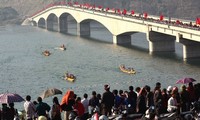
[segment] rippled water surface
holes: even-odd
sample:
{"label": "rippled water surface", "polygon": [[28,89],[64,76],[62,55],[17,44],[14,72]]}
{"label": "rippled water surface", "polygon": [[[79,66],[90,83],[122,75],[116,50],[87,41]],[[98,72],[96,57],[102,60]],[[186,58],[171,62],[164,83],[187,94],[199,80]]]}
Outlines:
{"label": "rippled water surface", "polygon": [[[52,32],[42,29],[30,26],[2,26],[0,29],[0,86],[0,93],[11,92],[19,93],[19,94],[24,97],[28,94],[32,95],[32,100],[35,100],[42,92],[44,90],[51,87],[55,87],[60,89],[65,93],[67,89],[71,88],[77,95],[82,97],[83,93],[87,93],[91,95],[92,90],[96,90],[99,93],[103,93],[103,84],[108,84],[111,86],[111,90],[116,89],[128,90],[127,89],[129,85],[137,86],[141,87],[147,84],[153,88],[156,82],[158,81],[162,83],[162,88],[172,85],[181,86],[174,83],[177,80],[184,77],[193,77],[200,83],[200,61],[196,60],[188,63],[182,61],[182,47],[180,44],[176,44],[176,53],[174,54],[165,53],[158,55],[150,55],[148,51],[148,43],[145,38],[145,34],[139,33],[132,35],[132,46],[130,47],[120,46],[112,44],[112,37],[107,30],[100,28],[92,28],[91,38],[84,38],[73,35],[67,35],[56,32]],[[127,66],[132,67],[138,72],[134,75],[129,75],[121,72],[118,67],[121,63]],[[64,80],[63,79],[63,74],[67,71],[76,75],[77,79],[73,84]],[[68,47],[66,51],[61,51],[56,48],[62,44],[64,44]],[[52,54],[48,57],[46,57],[41,54],[44,50],[49,50]],[[18,109],[23,109],[22,103],[17,103]],[[43,99],[50,104],[52,97]],[[62,95],[58,95],[59,99],[61,99]],[[71,29],[72,33],[75,29]]]}

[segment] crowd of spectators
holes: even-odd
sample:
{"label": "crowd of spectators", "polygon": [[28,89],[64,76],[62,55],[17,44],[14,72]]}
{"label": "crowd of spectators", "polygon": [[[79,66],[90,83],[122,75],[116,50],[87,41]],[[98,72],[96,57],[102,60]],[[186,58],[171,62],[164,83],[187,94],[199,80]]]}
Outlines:
{"label": "crowd of spectators", "polygon": [[[73,90],[68,90],[62,99],[60,103],[57,97],[53,97],[53,105],[50,107],[47,103],[43,102],[41,97],[37,97],[37,101],[31,102],[31,96],[29,95],[26,96],[26,101],[24,102],[25,118],[27,120],[61,120],[64,118],[64,120],[72,120],[76,118],[82,120],[86,120],[89,118],[94,117],[94,115],[98,116],[102,115],[107,116],[112,116],[118,114],[120,114],[123,110],[127,110],[129,114],[145,114],[146,110],[154,105],[155,110],[155,114],[158,116],[163,113],[167,113],[176,112],[178,113],[192,110],[191,109],[191,104],[196,101],[200,101],[200,83],[194,84],[191,82],[187,85],[182,85],[180,89],[175,86],[169,86],[166,88],[161,88],[161,83],[157,82],[155,88],[151,89],[151,87],[147,85],[143,87],[136,87],[134,90],[134,87],[129,85],[128,90],[119,90],[115,89],[110,92],[110,85],[104,85],[104,90],[103,94],[97,94],[96,91],[91,91],[91,95],[84,93],[82,97],[75,94]],[[14,103],[10,103],[8,108],[6,104],[2,104],[1,114],[1,120],[13,120],[18,114],[17,109],[14,108]],[[64,117],[60,116],[63,111]]]}

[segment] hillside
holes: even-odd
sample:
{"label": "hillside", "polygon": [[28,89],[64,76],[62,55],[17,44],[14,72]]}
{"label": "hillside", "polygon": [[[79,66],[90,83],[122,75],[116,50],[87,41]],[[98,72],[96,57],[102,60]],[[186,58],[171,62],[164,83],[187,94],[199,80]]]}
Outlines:
{"label": "hillside", "polygon": [[[114,8],[118,8],[122,9],[126,8],[128,10],[135,10],[135,12],[147,12],[148,14],[157,15],[159,16],[161,13],[166,17],[170,16],[171,17],[175,17],[181,19],[187,19],[194,20],[197,18],[195,17],[200,17],[200,12],[199,14],[200,9],[199,4],[200,6],[200,0],[78,0],[80,4],[81,3],[87,3],[96,4],[96,6],[100,5],[104,7]],[[24,18],[31,15],[37,11],[42,9],[44,7],[51,3],[59,1],[64,1],[62,0],[0,0],[0,23],[18,23],[22,22]]]}

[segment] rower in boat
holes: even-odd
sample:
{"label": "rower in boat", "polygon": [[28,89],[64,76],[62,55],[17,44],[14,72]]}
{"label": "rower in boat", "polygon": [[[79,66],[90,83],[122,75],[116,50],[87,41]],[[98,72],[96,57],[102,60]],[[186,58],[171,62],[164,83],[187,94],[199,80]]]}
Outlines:
{"label": "rower in boat", "polygon": [[46,49],[43,53],[44,56],[49,56],[50,54],[51,53],[47,50]]}
{"label": "rower in boat", "polygon": [[66,50],[66,48],[64,44],[63,43],[60,47],[60,50]]}
{"label": "rower in boat", "polygon": [[65,72],[65,78],[63,79],[70,81],[70,82],[74,82],[74,81],[76,78],[74,75],[67,72],[66,74]]}

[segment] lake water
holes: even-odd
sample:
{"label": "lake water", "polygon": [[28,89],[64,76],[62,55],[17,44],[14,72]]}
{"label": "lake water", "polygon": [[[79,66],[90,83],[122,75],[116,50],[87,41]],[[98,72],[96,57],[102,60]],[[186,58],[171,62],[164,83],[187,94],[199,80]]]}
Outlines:
{"label": "lake water", "polygon": [[[116,89],[127,90],[129,85],[133,85],[135,89],[137,86],[141,87],[147,84],[153,88],[156,82],[161,82],[163,88],[169,85],[181,87],[174,83],[179,79],[185,77],[191,77],[200,82],[200,60],[194,60],[190,63],[182,61],[182,47],[180,44],[176,44],[176,53],[171,54],[167,53],[158,55],[150,55],[148,51],[148,43],[144,34],[139,33],[132,35],[132,46],[125,47],[112,44],[112,36],[107,30],[94,24],[91,30],[91,38],[84,38],[74,35],[73,34],[76,31],[73,27],[69,30],[72,34],[73,35],[60,34],[62,33],[48,31],[40,28],[29,26],[0,26],[0,92],[3,93],[8,92],[17,93],[24,97],[28,94],[32,96],[32,100],[36,100],[39,95],[46,89],[53,87],[61,89],[64,94],[68,88],[74,90],[77,95],[81,97],[84,93],[88,93],[90,97],[92,92],[94,89],[98,93],[103,93],[103,84],[108,84],[111,86],[111,90]],[[119,69],[119,64],[124,64],[128,67],[132,67],[138,72],[134,75],[129,75],[121,72]],[[74,74],[77,78],[75,82],[71,83],[63,79],[63,75],[67,71]],[[62,51],[55,49],[62,44],[65,44],[68,50]],[[45,50],[49,50],[52,54],[48,57],[43,56],[42,53]],[[52,106],[52,97],[43,100]],[[17,109],[23,109],[23,103],[16,103]],[[60,101],[62,96],[63,95],[57,95]]]}

